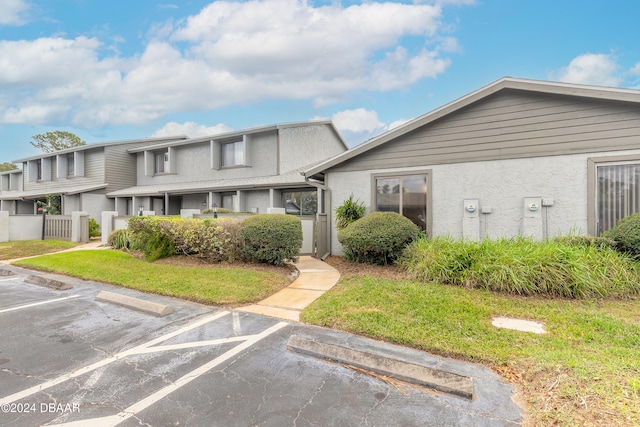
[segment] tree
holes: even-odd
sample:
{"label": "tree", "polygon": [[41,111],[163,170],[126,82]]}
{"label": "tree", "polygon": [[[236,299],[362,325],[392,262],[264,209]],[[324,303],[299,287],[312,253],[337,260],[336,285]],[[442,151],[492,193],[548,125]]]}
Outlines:
{"label": "tree", "polygon": [[17,169],[17,166],[14,164],[10,162],[3,162],[5,163],[0,163],[0,172],[3,172]]}
{"label": "tree", "polygon": [[31,138],[36,142],[29,142],[35,147],[41,149],[44,153],[49,153],[69,148],[86,145],[86,142],[73,133],[64,131],[53,131],[35,135]]}

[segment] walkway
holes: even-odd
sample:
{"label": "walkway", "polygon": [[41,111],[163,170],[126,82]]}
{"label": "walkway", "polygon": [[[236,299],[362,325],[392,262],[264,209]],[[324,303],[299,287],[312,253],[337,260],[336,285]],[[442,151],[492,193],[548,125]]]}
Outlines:
{"label": "walkway", "polygon": [[324,262],[309,256],[302,256],[295,265],[299,272],[298,278],[286,288],[255,304],[243,307],[237,308],[238,311],[244,311],[298,322],[300,318],[300,312],[338,282],[340,275],[338,271]]}

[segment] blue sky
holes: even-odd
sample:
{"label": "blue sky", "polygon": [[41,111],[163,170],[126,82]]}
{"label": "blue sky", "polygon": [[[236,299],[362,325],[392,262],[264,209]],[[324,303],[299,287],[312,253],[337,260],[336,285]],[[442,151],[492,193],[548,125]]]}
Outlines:
{"label": "blue sky", "polygon": [[331,118],[351,147],[505,76],[640,89],[640,2],[575,0],[468,0],[361,2],[274,0],[253,1],[159,0],[2,0],[0,7],[0,163],[39,153],[28,143],[33,135],[55,130],[71,131],[89,143],[181,134],[194,137],[264,125]]}

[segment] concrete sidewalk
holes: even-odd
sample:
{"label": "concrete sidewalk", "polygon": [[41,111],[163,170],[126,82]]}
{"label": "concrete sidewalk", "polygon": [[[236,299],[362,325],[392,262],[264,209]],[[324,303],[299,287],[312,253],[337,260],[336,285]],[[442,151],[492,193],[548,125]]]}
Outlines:
{"label": "concrete sidewalk", "polygon": [[324,262],[309,256],[302,256],[295,265],[299,272],[298,278],[286,288],[255,304],[243,307],[237,308],[238,311],[244,311],[294,321],[299,321],[301,311],[337,283],[340,278],[340,273],[335,269]]}

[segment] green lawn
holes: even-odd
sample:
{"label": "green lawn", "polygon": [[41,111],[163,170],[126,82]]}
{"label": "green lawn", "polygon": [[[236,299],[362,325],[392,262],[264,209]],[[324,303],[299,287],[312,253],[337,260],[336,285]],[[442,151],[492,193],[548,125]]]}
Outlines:
{"label": "green lawn", "polygon": [[58,251],[71,248],[77,245],[77,243],[67,241],[53,240],[30,240],[26,241],[17,241],[0,243],[0,260],[4,260],[35,256]]}
{"label": "green lawn", "polygon": [[238,268],[215,268],[215,266],[189,267],[149,263],[124,252],[113,250],[84,250],[50,255],[15,262],[14,265],[59,273],[85,279],[114,284],[147,292],[176,297],[207,304],[224,305],[231,306],[256,302],[263,299],[289,284],[287,277],[271,272],[261,272]]}
{"label": "green lawn", "polygon": [[[528,405],[532,425],[640,425],[640,301],[567,300],[533,297],[512,297],[493,292],[407,280],[395,281],[360,275],[348,275],[338,285],[302,312],[301,319],[308,323],[338,329],[417,348],[430,352],[489,365],[521,385]],[[542,335],[494,328],[491,324],[492,316],[508,316],[545,322],[548,334]]]}

